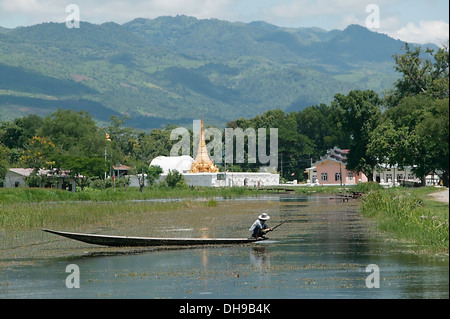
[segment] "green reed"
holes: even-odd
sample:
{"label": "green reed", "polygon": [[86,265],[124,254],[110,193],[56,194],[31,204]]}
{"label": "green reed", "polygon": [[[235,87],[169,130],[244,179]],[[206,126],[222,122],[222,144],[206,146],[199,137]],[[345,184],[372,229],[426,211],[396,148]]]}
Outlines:
{"label": "green reed", "polygon": [[[71,192],[53,189],[27,188],[0,188],[0,229],[36,229],[42,227],[63,227],[70,226],[75,227],[89,224],[112,223],[123,218],[132,218],[134,214],[145,212],[161,212],[181,209],[192,206],[201,206],[214,207],[218,205],[213,198],[217,196],[230,198],[247,194],[256,194],[256,192],[242,188],[235,187],[229,188],[188,188],[148,187],[142,192],[137,188],[121,188],[101,190],[87,189],[83,191]],[[184,199],[176,202],[139,202],[139,200],[164,199],[179,199]],[[201,202],[191,202],[188,198],[206,198]]]}
{"label": "green reed", "polygon": [[364,196],[361,206],[361,213],[367,217],[376,219],[380,230],[394,234],[397,238],[414,242],[418,244],[421,249],[427,250],[433,252],[441,252],[448,253],[449,239],[449,221],[448,204],[438,203],[430,200],[426,198],[427,191],[406,189],[396,190],[383,190],[373,190]]}
{"label": "green reed", "polygon": [[245,195],[256,195],[257,192],[251,189],[239,187],[221,188],[208,187],[182,188],[156,187],[145,187],[142,193],[137,187],[128,187],[127,189],[121,188],[100,190],[87,188],[83,191],[71,192],[53,189],[31,188],[0,188],[0,203],[50,202],[69,201],[113,201],[136,200],[142,200],[158,198],[183,198],[206,197],[222,196],[229,197]]}
{"label": "green reed", "polygon": [[42,228],[61,227],[74,227],[92,225],[96,225],[104,227],[111,227],[126,220],[130,220],[140,218],[143,214],[162,213],[189,208],[197,206],[206,206],[206,202],[194,202],[187,200],[172,202],[144,202],[140,203],[124,202],[63,202],[47,203],[43,202],[35,203],[0,204],[0,229],[5,230],[29,230]]}

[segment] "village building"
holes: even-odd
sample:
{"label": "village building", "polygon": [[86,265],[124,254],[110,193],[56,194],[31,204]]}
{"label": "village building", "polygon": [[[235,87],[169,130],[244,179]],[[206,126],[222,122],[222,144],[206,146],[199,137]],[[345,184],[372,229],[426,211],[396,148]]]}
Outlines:
{"label": "village building", "polygon": [[[383,163],[377,165],[374,172],[374,180],[384,186],[421,186],[421,179],[414,174],[413,170],[415,166],[406,166],[402,167],[396,164],[395,165],[383,164]],[[426,186],[440,185],[441,179],[437,173],[430,172],[425,178]]]}
{"label": "village building", "polygon": [[[362,182],[368,182],[367,176],[362,173],[357,173],[346,168],[348,149],[340,149],[335,147],[327,152],[322,158],[304,171],[308,174],[308,185],[353,185]],[[420,179],[413,172],[413,166],[409,166],[401,167],[397,165],[392,165],[381,163],[376,166],[373,173],[373,181],[377,182],[384,187],[401,186],[419,186],[421,183]],[[438,174],[431,174],[426,176],[426,185],[438,185],[440,181]]]}
{"label": "village building", "polygon": [[128,176],[129,171],[133,169],[134,168],[125,165],[119,164],[112,167],[113,169],[113,174],[114,178],[120,178],[126,176]]}
{"label": "village building", "polygon": [[336,147],[328,151],[326,155],[320,158],[321,159],[305,170],[308,175],[308,184],[313,185],[353,185],[362,182],[368,182],[367,176],[362,173],[351,171],[346,168],[348,149],[340,149]]}
{"label": "village building", "polygon": [[[62,190],[66,190],[74,192],[76,191],[76,184],[74,178],[70,176],[68,171],[58,170],[54,169],[48,170],[39,169],[36,175],[42,177],[38,187],[45,188],[53,188]],[[27,179],[31,176],[34,171],[34,168],[10,168],[7,172],[5,177],[4,188],[23,187],[28,187]]]}
{"label": "village building", "polygon": [[410,166],[400,167],[397,165],[392,165],[381,163],[376,166],[373,175],[373,180],[379,183],[384,186],[400,186],[398,185],[407,186],[414,186],[414,184],[420,183],[420,179],[416,177],[412,171],[413,167]]}

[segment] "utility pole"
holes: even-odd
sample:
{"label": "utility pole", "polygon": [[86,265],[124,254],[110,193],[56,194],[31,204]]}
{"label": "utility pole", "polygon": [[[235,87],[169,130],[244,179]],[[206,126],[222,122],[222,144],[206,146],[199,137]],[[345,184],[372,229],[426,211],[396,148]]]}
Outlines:
{"label": "utility pole", "polygon": [[144,169],[142,168],[141,178],[139,179],[140,185],[140,192],[143,192],[143,189],[145,185],[144,173]]}
{"label": "utility pole", "polygon": [[105,179],[106,181],[107,174],[106,169],[107,155],[107,149],[105,145],[105,154],[104,152],[105,160]]}
{"label": "utility pole", "polygon": [[283,161],[282,152],[280,152],[280,156],[281,168],[281,177],[283,177]]}

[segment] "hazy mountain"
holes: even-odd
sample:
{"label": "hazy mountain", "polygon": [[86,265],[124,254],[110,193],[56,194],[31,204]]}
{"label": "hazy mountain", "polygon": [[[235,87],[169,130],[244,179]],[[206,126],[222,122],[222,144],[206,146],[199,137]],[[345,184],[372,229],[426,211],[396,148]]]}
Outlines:
{"label": "hazy mountain", "polygon": [[128,125],[144,128],[157,127],[168,123],[187,124],[203,115],[209,125],[223,125],[228,121],[241,117],[251,117],[273,108],[280,108],[286,111],[298,110],[309,105],[330,102],[336,93],[345,93],[352,89],[373,89],[380,92],[390,87],[397,76],[394,72],[392,54],[400,52],[403,43],[353,24],[342,31],[326,31],[319,28],[283,28],[263,22],[235,23],[213,19],[203,20],[185,16],[136,19],[122,25],[111,23],[98,25],[82,22],[79,29],[67,29],[65,24],[49,23],[11,29],[0,28],[0,121],[31,113],[45,115],[59,107],[88,110],[99,121],[108,121],[110,115],[129,115]]}

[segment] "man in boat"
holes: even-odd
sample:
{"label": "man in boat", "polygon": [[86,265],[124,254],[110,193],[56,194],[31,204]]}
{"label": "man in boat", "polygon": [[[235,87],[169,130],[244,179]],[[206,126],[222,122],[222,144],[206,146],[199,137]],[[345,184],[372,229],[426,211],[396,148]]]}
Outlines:
{"label": "man in boat", "polygon": [[258,218],[253,224],[249,230],[250,232],[250,237],[253,238],[259,239],[266,238],[265,235],[268,232],[273,230],[273,228],[269,227],[265,222],[270,219],[270,216],[265,213],[262,213],[262,214],[258,216]]}

